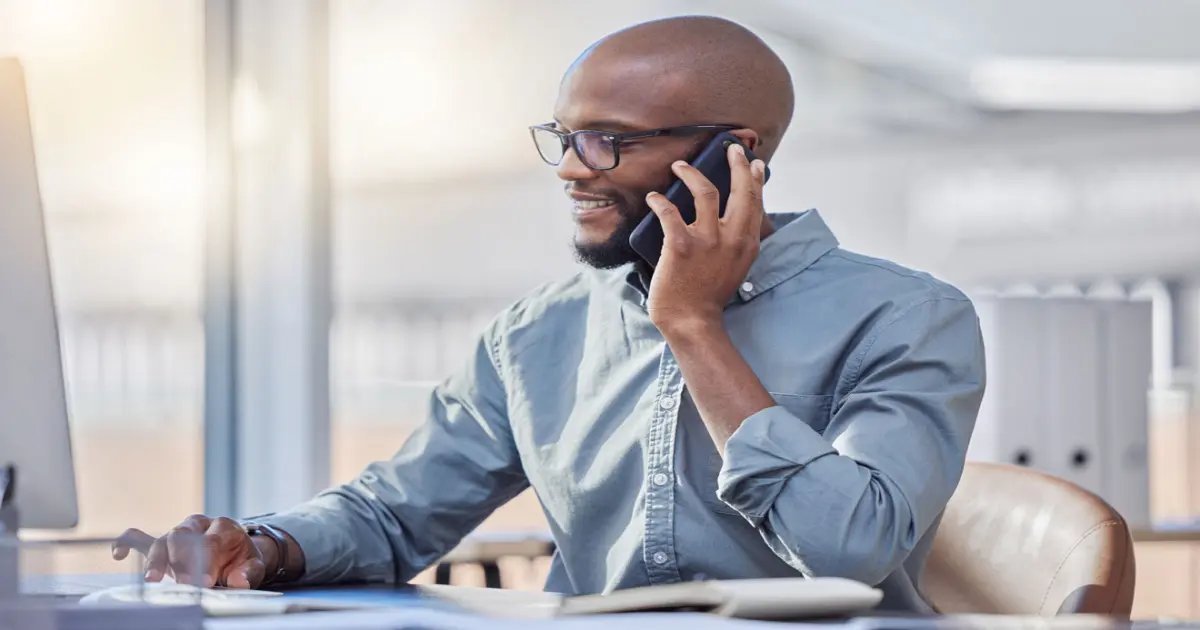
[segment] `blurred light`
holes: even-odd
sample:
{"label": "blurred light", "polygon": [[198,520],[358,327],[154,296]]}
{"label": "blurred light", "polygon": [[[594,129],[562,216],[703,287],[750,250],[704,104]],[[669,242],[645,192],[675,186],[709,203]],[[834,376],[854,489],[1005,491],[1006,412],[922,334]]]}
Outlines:
{"label": "blurred light", "polygon": [[66,60],[74,58],[82,51],[94,47],[103,28],[105,12],[99,11],[96,2],[89,0],[38,0],[34,1],[0,0],[0,42],[4,47],[2,52],[14,54],[26,61]]}
{"label": "blurred light", "polygon": [[1132,113],[1161,113],[1182,112],[1200,109],[1200,64],[1183,62],[1031,58],[1000,58],[982,60],[971,72],[970,81],[974,91],[985,106],[1010,109],[1121,112]]}
{"label": "blurred light", "polygon": [[1072,283],[1063,283],[1051,286],[1042,294],[1046,297],[1063,298],[1075,298],[1084,296],[1084,291],[1080,286]]}
{"label": "blurred light", "polygon": [[1152,312],[1152,383],[1155,390],[1170,388],[1175,375],[1174,344],[1174,326],[1173,299],[1170,291],[1164,282],[1154,277],[1135,286],[1130,293],[1131,299],[1150,301]]}
{"label": "blurred light", "polygon": [[986,166],[963,169],[945,168],[918,178],[910,190],[908,203],[921,230],[940,238],[964,238],[977,236],[1022,235],[1053,232],[1075,210],[1075,201],[1070,182],[1060,172],[1050,167],[1018,166]]}
{"label": "blurred light", "polygon": [[1107,278],[1091,284],[1088,288],[1086,293],[1089,298],[1100,300],[1125,300],[1129,298],[1129,294],[1121,283],[1114,279]]}
{"label": "blurred light", "polygon": [[1104,168],[1097,168],[1081,176],[1078,188],[1081,196],[1081,203],[1095,220],[1113,223],[1155,222],[1164,225],[1179,225],[1200,220],[1200,161],[1193,159],[1157,159],[1143,162],[1123,162]]}
{"label": "blurred light", "polygon": [[242,75],[235,78],[231,96],[232,106],[232,138],[235,149],[241,151],[250,151],[264,144],[269,132],[268,109],[261,90],[256,82],[250,77]]}
{"label": "blurred light", "polygon": [[1042,291],[1035,285],[1028,283],[1017,283],[1004,287],[998,291],[998,295],[1005,297],[1038,297],[1042,295]]}

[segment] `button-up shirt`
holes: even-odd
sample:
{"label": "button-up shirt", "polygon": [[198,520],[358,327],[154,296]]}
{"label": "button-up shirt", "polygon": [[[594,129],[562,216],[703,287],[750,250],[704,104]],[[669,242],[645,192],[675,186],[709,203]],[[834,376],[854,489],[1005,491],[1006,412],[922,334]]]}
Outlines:
{"label": "button-up shirt", "polygon": [[261,519],[291,534],[305,553],[304,583],[362,580],[406,581],[447,553],[497,507],[532,486],[558,545],[545,589],[571,595],[700,579],[837,576],[880,586],[888,609],[927,610],[917,584],[941,515],[958,482],[984,389],[984,352],[976,312],[964,293],[924,273],[843,250],[815,209],[799,214],[772,214],[777,231],[764,240],[750,272],[724,313],[725,330],[777,404],[743,420],[719,455],[681,375],[679,362],[646,313],[646,274],[633,265],[611,270],[588,270],[533,292],[494,318],[463,367],[437,386],[429,400],[426,420],[391,460],[372,463],[356,480],[330,489],[297,508]]}

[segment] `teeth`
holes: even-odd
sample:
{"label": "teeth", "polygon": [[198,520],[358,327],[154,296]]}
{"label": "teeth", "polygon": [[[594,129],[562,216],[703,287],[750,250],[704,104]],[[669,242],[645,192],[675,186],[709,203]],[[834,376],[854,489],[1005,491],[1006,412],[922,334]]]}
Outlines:
{"label": "teeth", "polygon": [[608,200],[601,201],[581,200],[576,200],[575,203],[576,209],[585,210],[596,209],[613,205],[613,202]]}

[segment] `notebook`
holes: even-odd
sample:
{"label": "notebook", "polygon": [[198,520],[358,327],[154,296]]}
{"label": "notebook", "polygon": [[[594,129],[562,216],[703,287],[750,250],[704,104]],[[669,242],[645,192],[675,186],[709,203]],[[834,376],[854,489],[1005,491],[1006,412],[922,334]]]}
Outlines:
{"label": "notebook", "polygon": [[[545,619],[610,614],[673,611],[702,612],[725,617],[764,620],[780,620],[841,616],[869,610],[882,601],[881,591],[861,583],[839,578],[781,578],[744,580],[704,581],[633,588],[598,595],[566,596],[548,593],[463,587],[423,586],[406,594],[403,603],[394,597],[379,597],[364,589],[362,597],[346,596],[357,591],[306,591],[284,594],[278,592],[229,589],[206,589],[169,583],[121,586],[92,593],[81,601],[86,604],[137,602],[164,605],[200,605],[209,616],[273,615],[309,611],[384,608],[412,605],[429,607],[448,604],[462,610],[496,618],[525,619]],[[415,604],[411,600],[426,600]]]}
{"label": "notebook", "polygon": [[422,587],[425,592],[452,602],[465,609],[491,616],[535,618],[564,617],[605,614],[672,611],[702,612],[726,617],[765,620],[801,619],[848,615],[872,609],[882,600],[882,592],[859,582],[840,578],[774,578],[776,579],[714,580],[631,588],[598,595],[564,596],[542,593],[518,593],[485,589],[465,589],[461,587]]}

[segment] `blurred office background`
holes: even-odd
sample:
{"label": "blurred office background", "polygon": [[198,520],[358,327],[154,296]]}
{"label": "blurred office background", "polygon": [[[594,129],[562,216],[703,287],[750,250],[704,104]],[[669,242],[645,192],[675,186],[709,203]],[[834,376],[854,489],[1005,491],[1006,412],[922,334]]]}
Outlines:
{"label": "blurred office background", "polygon": [[[1195,395],[1200,359],[1200,114],[1200,3],[1184,0],[825,0],[511,0],[0,0],[0,55],[17,55],[26,67],[64,344],[82,509],[78,536],[107,536],[133,525],[160,532],[191,512],[265,512],[352,477],[370,460],[388,457],[421,419],[428,389],[464,361],[473,338],[496,311],[535,285],[572,273],[570,209],[552,170],[538,160],[525,126],[549,120],[561,71],[592,41],[625,25],[670,14],[705,13],[733,18],[756,30],[790,64],[798,95],[794,124],[774,162],[766,200],[771,211],[819,208],[846,247],[931,271],[964,287],[1128,296],[1153,303],[1154,341],[1151,428],[1152,512],[1163,523],[1200,517]],[[1197,615],[1200,555],[1189,545],[1146,543],[1139,549],[1140,580],[1157,571],[1174,576],[1138,600],[1154,610]],[[483,525],[492,531],[541,531],[543,515],[527,493]]]}

